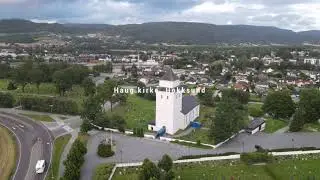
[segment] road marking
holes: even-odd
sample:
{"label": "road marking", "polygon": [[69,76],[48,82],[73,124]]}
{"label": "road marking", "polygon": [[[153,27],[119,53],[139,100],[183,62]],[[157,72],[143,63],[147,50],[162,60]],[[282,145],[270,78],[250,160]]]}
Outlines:
{"label": "road marking", "polygon": [[21,150],[22,152],[22,147],[21,142],[16,133],[13,131],[8,127],[2,123],[0,122],[2,126],[6,127],[9,131],[11,131],[16,137],[17,140],[18,138],[19,146],[19,154],[18,165],[16,169],[12,179],[14,180],[18,170],[20,166],[21,154],[22,154]]}

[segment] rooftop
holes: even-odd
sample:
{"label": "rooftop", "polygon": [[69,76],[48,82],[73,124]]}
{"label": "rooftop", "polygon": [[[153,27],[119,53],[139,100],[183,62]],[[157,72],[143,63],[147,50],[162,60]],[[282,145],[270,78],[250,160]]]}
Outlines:
{"label": "rooftop", "polygon": [[179,79],[173,72],[171,68],[167,66],[166,68],[165,66],[165,73],[160,80],[173,81],[179,80]]}
{"label": "rooftop", "polygon": [[181,112],[184,114],[187,114],[197,106],[199,105],[199,104],[194,96],[184,96],[182,99],[182,108]]}
{"label": "rooftop", "polygon": [[264,119],[260,118],[256,118],[252,120],[247,127],[247,129],[252,130],[258,127],[262,124],[265,123]]}

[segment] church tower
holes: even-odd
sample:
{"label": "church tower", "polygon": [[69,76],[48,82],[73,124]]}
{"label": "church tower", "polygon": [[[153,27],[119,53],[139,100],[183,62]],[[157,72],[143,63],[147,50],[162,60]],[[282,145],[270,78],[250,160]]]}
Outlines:
{"label": "church tower", "polygon": [[156,119],[155,124],[156,130],[162,129],[163,125],[166,129],[166,133],[170,134],[174,134],[180,128],[178,122],[183,119],[181,112],[182,108],[182,99],[183,95],[181,91],[178,90],[180,82],[177,76],[175,75],[170,67],[167,67],[164,76],[160,79],[158,88],[156,92]]}

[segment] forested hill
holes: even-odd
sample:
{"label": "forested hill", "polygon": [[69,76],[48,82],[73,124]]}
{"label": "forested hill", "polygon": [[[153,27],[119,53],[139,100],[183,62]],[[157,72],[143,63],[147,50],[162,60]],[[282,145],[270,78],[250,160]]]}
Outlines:
{"label": "forested hill", "polygon": [[43,32],[66,33],[70,33],[74,34],[81,33],[87,33],[102,32],[108,35],[120,35],[129,38],[133,40],[137,40],[148,43],[164,43],[187,44],[204,44],[227,43],[253,43],[268,44],[272,43],[285,44],[300,44],[304,42],[320,43],[320,31],[312,31],[296,32],[289,30],[276,28],[276,27],[259,26],[241,25],[218,25],[202,23],[176,22],[155,22],[139,24],[118,25],[96,24],[58,24],[34,23],[30,21],[13,19],[15,20],[0,20],[0,33],[24,33]]}

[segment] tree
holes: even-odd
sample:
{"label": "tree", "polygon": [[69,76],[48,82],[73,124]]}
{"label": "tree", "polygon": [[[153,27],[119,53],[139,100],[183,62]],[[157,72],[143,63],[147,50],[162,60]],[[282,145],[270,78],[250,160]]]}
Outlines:
{"label": "tree", "polygon": [[43,71],[39,68],[35,68],[33,69],[29,72],[30,82],[36,84],[37,90],[38,95],[39,93],[39,89],[40,85],[44,80],[44,75]]}
{"label": "tree", "polygon": [[53,75],[53,80],[56,86],[56,88],[60,96],[65,96],[64,95],[66,91],[71,89],[73,84],[72,76],[71,72],[65,69],[66,70],[62,70],[56,71]]}
{"label": "tree", "polygon": [[84,103],[82,112],[81,113],[81,118],[90,122],[94,122],[96,120],[97,116],[98,115],[102,113],[102,109],[101,104],[98,99],[98,98],[94,96],[90,96]]}
{"label": "tree", "polygon": [[11,70],[10,64],[0,64],[0,78],[8,78],[10,76]]}
{"label": "tree", "polygon": [[197,95],[199,99],[202,103],[203,104],[209,106],[213,106],[214,104],[213,98],[214,90],[211,88],[206,88],[206,91],[203,93],[201,92],[197,94]]}
{"label": "tree", "polygon": [[86,78],[82,81],[82,87],[84,88],[84,92],[85,96],[90,96],[91,94],[91,96],[95,94],[96,89],[94,88],[96,87],[94,82],[93,82],[91,78],[88,77]]}
{"label": "tree", "polygon": [[305,118],[306,114],[303,110],[304,109],[298,108],[294,115],[293,114],[293,118],[290,124],[289,129],[292,132],[297,132],[301,130],[302,129],[305,122]]}
{"label": "tree", "polygon": [[98,86],[97,91],[97,97],[99,98],[100,102],[104,104],[108,101],[111,101],[111,99],[114,93],[114,89],[117,85],[117,82],[109,79],[104,82],[104,84]]}
{"label": "tree", "polygon": [[217,106],[216,110],[214,123],[211,124],[210,132],[209,137],[214,139],[216,143],[222,142],[244,127],[245,123],[245,119],[247,118],[247,112],[243,105],[237,100],[233,98],[228,97],[227,99],[225,96]]}
{"label": "tree", "polygon": [[249,100],[250,96],[251,95],[247,92],[241,90],[233,89],[225,89],[224,91],[223,89],[222,95],[222,99],[227,98],[231,98],[229,97],[236,99],[241,103],[243,104],[247,104]]}
{"label": "tree", "polygon": [[14,70],[13,79],[17,84],[21,85],[22,89],[22,92],[24,92],[25,87],[30,81],[29,75],[29,71],[32,70],[33,65],[32,61],[27,61],[16,69]]}
{"label": "tree", "polygon": [[172,165],[173,167],[173,162],[171,158],[166,154],[162,156],[162,158],[158,163],[158,167],[166,171],[167,173],[170,169],[171,171]]}
{"label": "tree", "polygon": [[320,93],[318,89],[304,89],[306,90],[302,90],[300,94],[300,100],[298,105],[305,113],[305,118],[306,122],[313,122],[317,121],[320,117]]}
{"label": "tree", "polygon": [[80,132],[82,133],[86,133],[92,129],[92,125],[90,124],[89,120],[85,119],[83,119],[83,121],[80,127]]}
{"label": "tree", "polygon": [[131,73],[132,77],[137,78],[138,76],[138,69],[136,65],[134,63],[131,68]]}
{"label": "tree", "polygon": [[142,91],[140,93],[139,88],[141,90],[145,89],[146,87],[146,86],[143,82],[139,81],[137,83],[137,95],[141,97],[144,97],[145,95],[146,94]]}
{"label": "tree", "polygon": [[287,91],[275,91],[277,92],[272,92],[268,94],[265,100],[265,102],[262,108],[265,113],[267,113],[275,118],[290,118],[295,111],[295,105],[292,99]]}
{"label": "tree", "polygon": [[145,159],[142,164],[141,169],[142,169],[139,174],[139,179],[142,180],[159,179],[160,177],[160,172],[156,165],[148,159]]}

